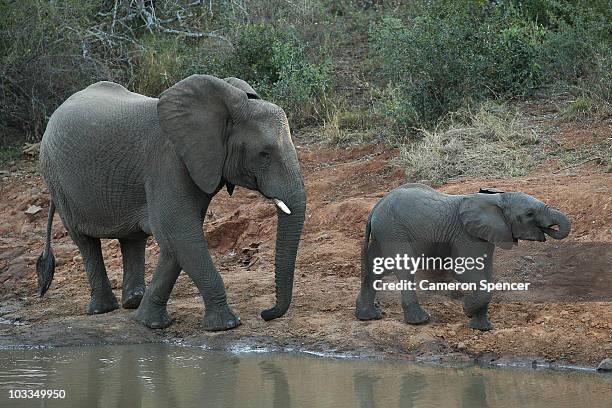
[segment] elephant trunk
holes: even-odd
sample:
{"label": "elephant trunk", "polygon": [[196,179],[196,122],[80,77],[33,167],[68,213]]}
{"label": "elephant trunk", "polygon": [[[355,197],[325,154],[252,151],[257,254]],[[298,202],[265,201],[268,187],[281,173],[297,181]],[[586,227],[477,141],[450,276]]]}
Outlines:
{"label": "elephant trunk", "polygon": [[289,208],[291,212],[290,216],[277,207],[278,220],[275,253],[275,274],[276,296],[276,306],[261,312],[261,317],[267,321],[283,316],[289,308],[292,298],[293,282],[296,256],[304,222],[306,202],[306,197],[302,182],[301,182],[301,187],[289,198],[284,202]]}
{"label": "elephant trunk", "polygon": [[[562,239],[566,238],[569,234],[571,229],[571,225],[570,221],[566,215],[559,211],[549,208],[546,214],[545,218],[546,222],[545,229],[545,233],[555,239]],[[558,229],[549,228],[554,225],[558,225]]]}

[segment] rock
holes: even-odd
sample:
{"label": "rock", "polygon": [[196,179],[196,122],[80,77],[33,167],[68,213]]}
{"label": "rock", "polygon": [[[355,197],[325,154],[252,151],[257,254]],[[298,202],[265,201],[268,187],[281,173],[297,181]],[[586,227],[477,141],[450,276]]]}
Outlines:
{"label": "rock", "polygon": [[41,211],[42,209],[42,208],[36,205],[30,205],[25,211],[25,213],[30,215],[34,215]]}
{"label": "rock", "polygon": [[602,372],[612,372],[612,358],[605,358],[605,359],[601,361],[597,368],[597,371]]}
{"label": "rock", "polygon": [[464,342],[460,342],[458,343],[457,344],[457,348],[461,350],[466,348],[466,344]]}

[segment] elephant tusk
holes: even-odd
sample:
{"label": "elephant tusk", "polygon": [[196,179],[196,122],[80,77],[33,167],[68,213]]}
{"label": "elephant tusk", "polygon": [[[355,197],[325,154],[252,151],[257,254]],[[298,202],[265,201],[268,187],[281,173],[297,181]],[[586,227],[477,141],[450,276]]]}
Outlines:
{"label": "elephant tusk", "polygon": [[291,212],[285,203],[281,200],[274,198],[274,201],[275,203],[279,208],[281,210],[285,213],[289,215],[291,214]]}

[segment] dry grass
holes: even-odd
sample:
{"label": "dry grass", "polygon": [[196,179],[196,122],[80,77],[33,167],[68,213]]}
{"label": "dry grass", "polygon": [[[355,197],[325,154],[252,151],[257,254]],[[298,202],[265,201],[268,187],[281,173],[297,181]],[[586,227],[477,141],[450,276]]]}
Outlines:
{"label": "dry grass", "polygon": [[529,172],[545,157],[544,148],[545,141],[540,129],[530,122],[525,115],[504,105],[485,103],[477,111],[466,110],[450,115],[433,131],[421,130],[419,140],[401,147],[397,163],[405,167],[408,180],[425,182],[429,184],[440,184],[457,178],[474,176],[483,177],[520,176]]}
{"label": "dry grass", "polygon": [[380,134],[376,121],[372,119],[371,113],[366,109],[352,106],[342,97],[332,97],[325,95],[320,102],[320,109],[316,114],[322,118],[322,126],[314,131],[313,139],[331,145],[347,143],[366,143],[371,142]]}

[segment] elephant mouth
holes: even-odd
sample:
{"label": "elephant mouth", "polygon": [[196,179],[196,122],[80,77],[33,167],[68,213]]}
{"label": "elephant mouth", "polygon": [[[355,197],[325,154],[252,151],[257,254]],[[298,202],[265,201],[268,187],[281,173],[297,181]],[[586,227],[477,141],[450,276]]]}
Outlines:
{"label": "elephant mouth", "polygon": [[538,226],[538,228],[541,232],[542,233],[540,239],[537,240],[540,242],[545,242],[546,240],[546,236],[556,237],[554,236],[559,233],[560,227],[560,225],[556,224],[550,224],[552,225],[544,226]]}
{"label": "elephant mouth", "polygon": [[540,227],[540,230],[546,234],[549,235],[554,234],[559,232],[559,230],[560,226],[557,224],[552,224],[546,227]]}

